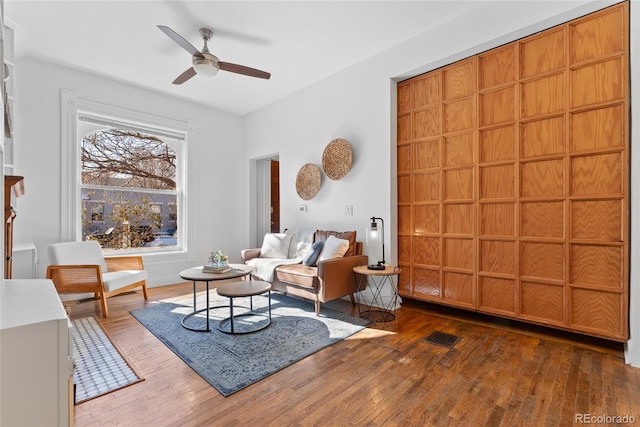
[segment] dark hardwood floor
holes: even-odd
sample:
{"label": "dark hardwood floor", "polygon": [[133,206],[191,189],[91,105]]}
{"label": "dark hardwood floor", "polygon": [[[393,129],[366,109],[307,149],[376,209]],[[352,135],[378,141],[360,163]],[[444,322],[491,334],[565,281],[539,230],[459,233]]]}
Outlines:
{"label": "dark hardwood floor", "polygon": [[[75,406],[75,426],[235,426],[239,425],[310,426],[566,426],[597,417],[632,417],[640,424],[640,369],[625,365],[620,345],[541,330],[532,330],[505,322],[488,323],[486,319],[406,300],[393,322],[376,324],[281,371],[226,398],[222,396],[133,318],[128,311],[161,301],[191,294],[191,283],[149,289],[150,299],[145,302],[140,292],[108,299],[110,316],[106,319],[100,317],[99,301],[70,302],[72,318],[95,315],[115,344],[145,381]],[[452,350],[425,342],[424,338],[435,330],[461,337]],[[349,301],[340,300],[328,304],[332,309],[355,313]],[[607,424],[616,426],[616,418],[609,418]]]}

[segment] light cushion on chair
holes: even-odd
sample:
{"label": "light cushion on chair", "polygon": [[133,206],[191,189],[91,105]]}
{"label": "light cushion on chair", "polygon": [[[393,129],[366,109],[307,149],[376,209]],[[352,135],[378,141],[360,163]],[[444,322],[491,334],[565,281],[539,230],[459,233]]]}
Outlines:
{"label": "light cushion on chair", "polygon": [[347,251],[343,256],[351,256],[356,255],[356,231],[351,231],[341,232],[322,230],[316,230],[314,238],[314,242],[320,241],[324,241],[330,236],[335,236],[336,238],[348,240],[349,242],[349,247]]}
{"label": "light cushion on chair", "polygon": [[326,239],[326,240],[317,261],[318,262],[329,259],[338,258],[343,257],[349,248],[349,241],[344,239],[340,239],[332,235]]}
{"label": "light cushion on chair", "polygon": [[48,252],[50,264],[55,265],[100,265],[103,273],[108,271],[106,262],[102,253],[102,249],[97,241],[84,241],[80,242],[74,242],[60,243],[49,245]]}
{"label": "light cushion on chair", "polygon": [[286,229],[285,233],[292,236],[291,242],[289,248],[288,258],[290,259],[295,258],[306,255],[310,249],[314,241],[315,229]]}
{"label": "light cushion on chair", "polygon": [[260,257],[265,258],[271,258],[286,259],[288,258],[289,248],[291,242],[292,236],[284,233],[267,233],[264,237],[263,243],[261,248]]}
{"label": "light cushion on chair", "polygon": [[102,274],[105,291],[110,292],[147,279],[147,272],[143,270],[123,270],[121,271],[109,272]]}

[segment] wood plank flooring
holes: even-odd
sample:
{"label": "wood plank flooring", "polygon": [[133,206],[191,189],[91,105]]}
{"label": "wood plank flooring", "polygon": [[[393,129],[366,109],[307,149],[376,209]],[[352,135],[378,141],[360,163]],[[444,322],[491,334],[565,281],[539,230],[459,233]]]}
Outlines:
{"label": "wood plank flooring", "polygon": [[[71,303],[72,318],[96,315],[113,341],[145,381],[75,406],[75,426],[235,426],[239,425],[286,426],[563,426],[576,424],[576,414],[595,416],[631,416],[640,424],[640,370],[624,364],[621,346],[617,344],[552,333],[545,329],[534,330],[500,321],[488,323],[486,319],[418,302],[404,301],[395,321],[376,324],[343,341],[310,356],[279,372],[226,398],[221,395],[133,318],[128,311],[162,300],[191,295],[191,283],[149,289],[150,299],[145,302],[140,292],[108,299],[110,315],[107,319],[101,318],[98,301]],[[435,330],[459,336],[460,340],[452,350],[428,343],[423,339]],[[356,314],[349,301],[329,302],[331,308]]]}

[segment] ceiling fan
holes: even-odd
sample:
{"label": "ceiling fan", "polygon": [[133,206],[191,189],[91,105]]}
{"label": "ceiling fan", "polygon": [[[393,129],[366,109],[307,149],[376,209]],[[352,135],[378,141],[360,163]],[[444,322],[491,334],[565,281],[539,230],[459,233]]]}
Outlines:
{"label": "ceiling fan", "polygon": [[200,33],[204,41],[204,47],[200,52],[184,38],[167,26],[158,25],[159,29],[175,42],[189,52],[192,56],[192,62],[193,66],[185,71],[174,80],[172,84],[182,84],[197,74],[209,77],[214,76],[221,70],[264,79],[269,79],[271,74],[257,69],[232,63],[219,61],[219,59],[208,50],[207,42],[211,39],[214,32],[206,28],[201,28]]}

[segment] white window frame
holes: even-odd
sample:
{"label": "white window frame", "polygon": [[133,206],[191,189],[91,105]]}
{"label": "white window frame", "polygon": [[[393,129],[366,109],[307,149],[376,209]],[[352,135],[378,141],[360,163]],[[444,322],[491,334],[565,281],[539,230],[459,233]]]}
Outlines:
{"label": "white window frame", "polygon": [[[177,156],[176,180],[178,195],[178,204],[177,208],[179,237],[177,246],[158,251],[144,252],[144,249],[133,249],[129,252],[141,252],[145,255],[161,257],[158,262],[165,262],[163,257],[167,256],[172,260],[188,261],[188,242],[193,241],[194,227],[188,227],[190,213],[186,196],[187,184],[188,142],[195,140],[196,129],[195,122],[191,120],[181,121],[125,109],[79,98],[73,90],[61,89],[61,135],[62,139],[61,160],[61,184],[60,241],[78,241],[82,239],[81,191],[80,142],[84,135],[80,135],[79,116],[85,114],[103,118],[122,125],[130,124],[130,128],[152,133],[180,135],[184,143],[175,148]],[[129,251],[118,251],[124,253]]]}

